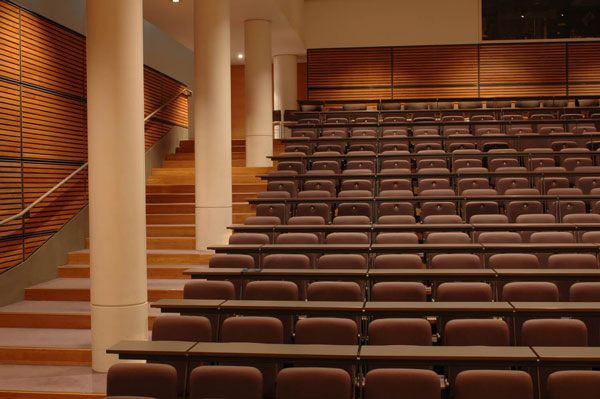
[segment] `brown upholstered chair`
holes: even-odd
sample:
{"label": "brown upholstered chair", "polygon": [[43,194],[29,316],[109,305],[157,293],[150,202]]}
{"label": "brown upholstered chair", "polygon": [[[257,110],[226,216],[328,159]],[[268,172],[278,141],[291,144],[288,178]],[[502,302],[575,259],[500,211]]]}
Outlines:
{"label": "brown upholstered chair", "polygon": [[437,374],[431,370],[409,369],[385,368],[387,369],[375,369],[370,371],[366,374],[365,381],[364,395],[365,399],[388,399],[395,393],[401,393],[402,399],[441,399],[441,391],[439,378]]}
{"label": "brown upholstered chair", "polygon": [[193,369],[190,375],[190,399],[208,399],[212,398],[231,399],[263,399],[263,378],[261,372],[257,368],[244,366],[203,366]]}
{"label": "brown upholstered chair", "polygon": [[505,399],[509,398],[514,399],[534,399],[534,386],[530,375],[523,371],[495,370],[469,370],[461,372],[457,375],[453,389],[454,399]]}
{"label": "brown upholstered chair", "polygon": [[372,345],[419,345],[428,346],[432,345],[432,336],[431,325],[428,320],[421,318],[385,318],[371,321],[368,330],[369,343]]}
{"label": "brown upholstered chair", "polygon": [[547,388],[550,399],[593,399],[597,398],[600,391],[600,371],[582,370],[566,370],[564,371],[558,371],[550,374],[547,380]]}
{"label": "brown upholstered chair", "polygon": [[176,369],[172,366],[164,364],[143,364],[119,363],[110,367],[107,376],[107,396],[131,396],[146,397],[158,399],[177,399],[178,395],[177,373]]}
{"label": "brown upholstered chair", "polygon": [[426,301],[427,297],[427,291],[425,285],[419,282],[378,282],[373,285],[371,292],[371,301]]}
{"label": "brown upholstered chair", "polygon": [[345,370],[336,368],[314,367],[295,367],[285,369],[280,372],[277,377],[277,399],[313,399],[317,398],[340,399],[351,399],[353,391],[351,377]]}

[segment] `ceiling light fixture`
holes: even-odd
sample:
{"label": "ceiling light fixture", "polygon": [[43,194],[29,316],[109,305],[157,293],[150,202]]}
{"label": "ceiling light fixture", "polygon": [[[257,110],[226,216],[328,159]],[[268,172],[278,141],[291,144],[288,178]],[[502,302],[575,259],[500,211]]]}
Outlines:
{"label": "ceiling light fixture", "polygon": [[179,0],[172,0],[173,3],[178,3],[181,1]]}
{"label": "ceiling light fixture", "polygon": [[241,60],[242,58],[243,60],[244,56],[242,53],[238,53],[237,56],[237,58]]}

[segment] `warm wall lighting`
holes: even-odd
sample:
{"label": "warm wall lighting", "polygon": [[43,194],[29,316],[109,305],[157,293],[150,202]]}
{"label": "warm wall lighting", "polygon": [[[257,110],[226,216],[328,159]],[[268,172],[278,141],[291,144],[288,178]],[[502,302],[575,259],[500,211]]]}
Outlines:
{"label": "warm wall lighting", "polygon": [[237,56],[237,58],[241,60],[242,58],[243,60],[244,56],[242,53],[238,53]]}
{"label": "warm wall lighting", "polygon": [[181,1],[179,0],[172,0],[173,3],[178,3]]}

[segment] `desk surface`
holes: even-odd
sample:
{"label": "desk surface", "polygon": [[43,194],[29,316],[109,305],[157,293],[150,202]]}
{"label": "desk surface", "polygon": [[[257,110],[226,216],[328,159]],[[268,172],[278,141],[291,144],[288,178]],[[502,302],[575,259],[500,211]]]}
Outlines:
{"label": "desk surface", "polygon": [[485,346],[412,346],[396,345],[384,346],[371,345],[367,346],[362,346],[360,352],[360,359],[367,361],[421,361],[433,364],[458,363],[498,363],[513,362],[521,364],[526,363],[535,363],[537,359],[536,354],[528,347],[501,346],[503,347]]}
{"label": "desk surface", "polygon": [[372,313],[411,313],[425,315],[434,315],[446,313],[481,313],[488,314],[492,313],[497,314],[509,314],[513,313],[513,308],[509,302],[382,302],[372,302],[366,302],[364,307],[367,314]]}
{"label": "desk surface", "polygon": [[202,299],[161,299],[151,304],[151,307],[165,309],[165,311],[172,310],[183,310],[188,309],[196,311],[204,311],[208,312],[213,311],[218,311],[221,307],[221,305],[227,301],[223,299],[215,300],[210,299],[206,300]]}
{"label": "desk surface", "polygon": [[544,315],[554,314],[558,315],[575,314],[587,314],[596,315],[600,314],[600,302],[510,302],[517,313],[528,313]]}
{"label": "desk surface", "polygon": [[289,360],[308,360],[312,361],[325,360],[333,360],[356,361],[358,356],[359,345],[314,345],[292,344],[271,344],[249,343],[201,343],[197,344],[189,350],[189,356],[213,359],[264,359],[276,361]]}
{"label": "desk surface", "polygon": [[300,300],[296,301],[280,301],[258,300],[229,300],[220,306],[220,309],[233,312],[238,311],[245,311],[260,310],[275,313],[283,311],[289,311],[294,313],[305,312],[309,313],[316,312],[339,312],[362,313],[364,305],[364,301],[304,301]]}
{"label": "desk surface", "polygon": [[112,354],[118,354],[121,358],[126,358],[130,356],[142,355],[165,356],[185,356],[190,349],[196,345],[196,342],[180,341],[121,341],[107,349],[107,353]]}
{"label": "desk surface", "polygon": [[550,363],[554,362],[561,363],[567,362],[582,363],[594,363],[597,367],[600,363],[600,347],[543,347],[535,346],[531,348],[538,356],[541,363]]}

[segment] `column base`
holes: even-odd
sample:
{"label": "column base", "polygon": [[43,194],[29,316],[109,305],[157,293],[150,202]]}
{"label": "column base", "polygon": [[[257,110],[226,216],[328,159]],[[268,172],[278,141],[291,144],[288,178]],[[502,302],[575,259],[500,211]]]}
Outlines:
{"label": "column base", "polygon": [[272,166],[272,160],[266,157],[273,155],[273,138],[271,134],[267,135],[246,135],[246,167],[268,167]]}
{"label": "column base", "polygon": [[148,302],[135,305],[113,306],[107,306],[91,305],[92,341],[92,370],[99,372],[107,372],[111,365],[118,362],[118,355],[106,355],[106,349],[122,340],[146,340],[148,336]]}
{"label": "column base", "polygon": [[227,244],[231,231],[226,228],[232,224],[232,206],[214,207],[207,207],[197,206],[195,210],[196,224],[196,249],[201,250],[206,250],[209,245],[218,245]]}

